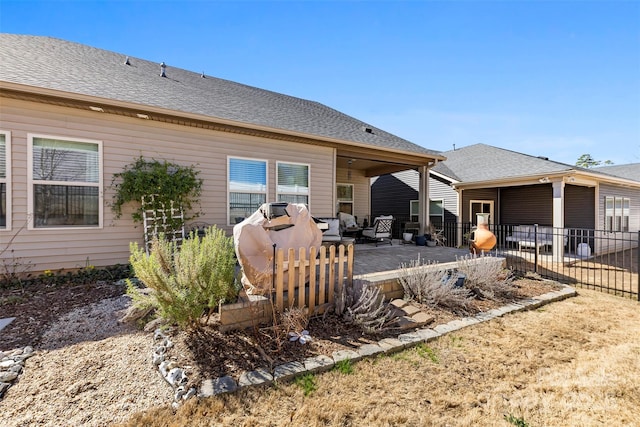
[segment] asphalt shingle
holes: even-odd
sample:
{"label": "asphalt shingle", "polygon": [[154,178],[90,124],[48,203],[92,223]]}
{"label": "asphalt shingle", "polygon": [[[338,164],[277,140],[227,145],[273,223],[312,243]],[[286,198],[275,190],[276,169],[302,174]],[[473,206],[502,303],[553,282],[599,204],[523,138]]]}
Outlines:
{"label": "asphalt shingle", "polygon": [[[329,138],[381,148],[405,151],[413,153],[440,156],[439,152],[422,147],[319,103],[262,89],[177,68],[166,65],[166,77],[161,77],[160,63],[145,60],[72,42],[48,37],[7,34],[0,34],[0,81],[119,101],[147,106],[158,107],[184,113],[201,115],[210,118],[305,134],[311,136]],[[372,133],[365,132],[364,127],[372,128]]]}

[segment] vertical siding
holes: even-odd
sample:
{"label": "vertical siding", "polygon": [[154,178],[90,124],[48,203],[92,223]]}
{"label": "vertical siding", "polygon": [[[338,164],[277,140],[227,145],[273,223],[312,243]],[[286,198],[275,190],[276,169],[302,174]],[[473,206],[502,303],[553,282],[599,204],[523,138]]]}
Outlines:
{"label": "vertical siding", "polygon": [[498,222],[502,224],[536,224],[549,226],[553,225],[553,191],[551,183],[542,185],[534,185],[502,188],[500,194],[500,219]]}
{"label": "vertical siding", "polygon": [[[0,129],[12,132],[12,232],[0,232],[0,243],[7,242],[16,231],[20,230],[12,245],[16,257],[31,261],[34,271],[81,267],[87,264],[99,266],[128,262],[130,241],[142,242],[142,230],[131,221],[130,210],[125,209],[121,219],[115,220],[109,206],[113,193],[109,188],[114,173],[119,172],[139,156],[172,162],[185,166],[194,165],[204,181],[199,209],[202,214],[199,219],[219,226],[229,232],[233,228],[227,224],[227,156],[262,158],[268,161],[268,201],[276,201],[276,161],[304,162],[311,165],[310,206],[312,213],[318,216],[334,215],[334,149],[328,148],[161,123],[3,98],[0,107]],[[27,222],[27,136],[30,132],[60,137],[96,139],[103,142],[104,215],[102,228],[85,230],[71,229],[50,230],[46,229],[27,230],[23,225]],[[356,193],[357,203],[367,204],[363,211],[368,209],[368,190],[365,195]],[[358,177],[359,187],[368,188],[368,179]]]}

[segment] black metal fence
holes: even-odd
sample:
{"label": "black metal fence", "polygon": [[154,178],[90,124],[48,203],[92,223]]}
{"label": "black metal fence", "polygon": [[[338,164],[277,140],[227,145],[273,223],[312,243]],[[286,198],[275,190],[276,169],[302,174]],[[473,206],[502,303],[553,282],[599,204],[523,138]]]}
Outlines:
{"label": "black metal fence", "polygon": [[[536,273],[542,277],[552,279],[562,283],[609,292],[622,296],[640,300],[639,283],[640,259],[638,255],[640,244],[640,232],[613,232],[602,230],[575,228],[558,228],[536,225],[490,225],[491,231],[495,234],[497,241],[495,248],[489,251],[493,254],[505,257],[508,268],[520,273]],[[444,238],[444,244],[451,247],[468,246],[473,236],[474,226],[470,223],[444,223],[438,230]],[[395,237],[400,238],[403,221],[398,221]]]}

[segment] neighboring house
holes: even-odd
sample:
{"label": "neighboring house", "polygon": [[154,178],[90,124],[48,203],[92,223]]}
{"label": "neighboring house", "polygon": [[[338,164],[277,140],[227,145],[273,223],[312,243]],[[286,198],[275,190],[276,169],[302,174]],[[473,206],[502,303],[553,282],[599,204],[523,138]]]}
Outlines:
{"label": "neighboring house", "polygon": [[342,210],[366,219],[370,214],[370,177],[401,170],[426,168],[445,158],[439,153],[424,148],[319,103],[261,89],[136,58],[54,38],[0,34],[0,249],[3,263],[31,263],[35,270],[81,267],[87,264],[99,266],[128,262],[130,240],[141,242],[143,233],[126,212],[117,221],[110,209],[112,176],[141,156],[150,159],[165,160],[185,166],[194,165],[204,182],[199,210],[204,213],[198,220],[218,225],[230,233],[235,222],[253,213],[263,202],[284,201],[306,203],[314,216],[331,217]]}
{"label": "neighboring house", "polygon": [[[447,159],[429,169],[428,189],[431,207],[435,206],[438,215],[443,211],[444,222],[450,222],[449,218],[459,223],[476,224],[476,213],[488,213],[492,224],[509,225],[536,224],[561,228],[601,230],[608,232],[637,232],[640,228],[640,164],[635,164],[586,169],[483,144],[476,144],[442,153]],[[380,200],[372,196],[372,213],[388,211],[388,206],[404,206],[404,211],[409,213],[409,203],[418,197],[414,182],[420,174],[416,171],[407,171],[376,178],[372,185],[372,194],[387,191],[387,200]],[[383,183],[389,183],[394,189],[389,192]]]}

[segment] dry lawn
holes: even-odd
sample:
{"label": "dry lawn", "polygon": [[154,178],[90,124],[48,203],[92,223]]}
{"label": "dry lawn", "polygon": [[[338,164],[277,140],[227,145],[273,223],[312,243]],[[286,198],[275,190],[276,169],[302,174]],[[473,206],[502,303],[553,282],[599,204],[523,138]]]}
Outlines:
{"label": "dry lawn", "polygon": [[637,425],[640,415],[640,308],[639,302],[589,290],[579,290],[579,296],[545,306],[537,310],[513,314],[449,334],[423,345],[392,355],[354,363],[352,374],[335,370],[307,378],[307,396],[299,381],[264,388],[246,389],[234,394],[187,403],[175,415],[169,407],[138,414],[128,421],[128,426],[198,426],[221,425],[246,426],[431,426],[508,425],[555,426]]}

